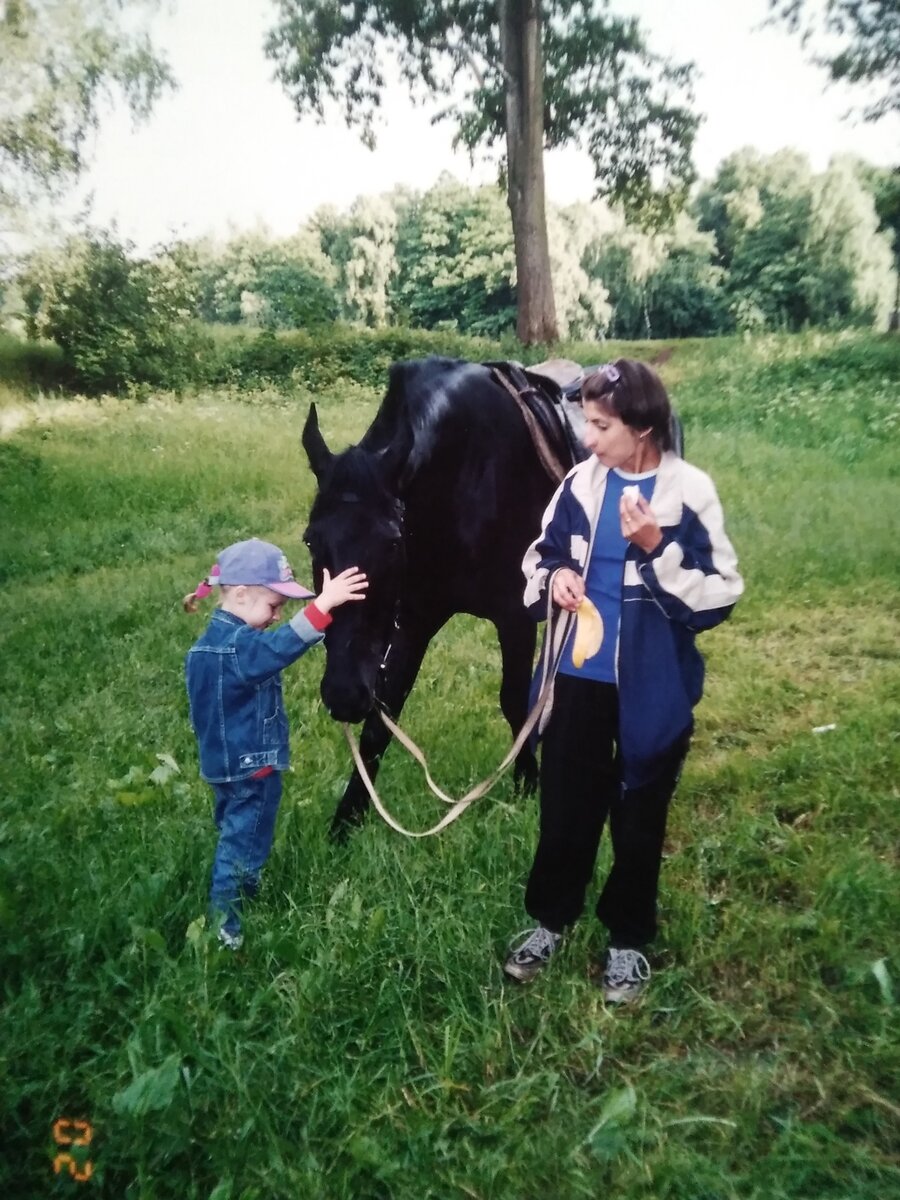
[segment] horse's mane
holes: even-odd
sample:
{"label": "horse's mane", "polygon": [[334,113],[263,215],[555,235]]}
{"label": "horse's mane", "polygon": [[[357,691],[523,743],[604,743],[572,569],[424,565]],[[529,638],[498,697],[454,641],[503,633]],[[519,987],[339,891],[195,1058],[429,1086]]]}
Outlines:
{"label": "horse's mane", "polygon": [[368,496],[383,491],[384,482],[376,464],[377,460],[373,453],[361,445],[351,446],[333,458],[328,479],[328,490],[331,495],[346,498],[356,498]]}
{"label": "horse's mane", "polygon": [[487,372],[482,365],[444,357],[433,356],[428,358],[394,363],[390,368],[388,388],[373,422],[359,444],[360,448],[371,454],[381,454],[397,442],[411,446],[407,463],[407,474],[414,474],[429,458],[434,447],[440,425],[464,387],[474,376],[483,377]]}

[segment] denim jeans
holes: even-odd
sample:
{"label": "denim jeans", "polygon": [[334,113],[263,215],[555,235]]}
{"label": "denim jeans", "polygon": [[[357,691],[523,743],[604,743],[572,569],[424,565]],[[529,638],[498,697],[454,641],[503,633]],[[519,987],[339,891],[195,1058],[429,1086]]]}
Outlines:
{"label": "denim jeans", "polygon": [[210,914],[216,928],[220,926],[232,934],[240,931],[243,898],[253,899],[258,892],[260,871],[270,854],[282,789],[282,773],[277,770],[262,778],[249,778],[236,782],[211,785],[214,793],[214,820],[220,834],[213,861],[210,893]]}

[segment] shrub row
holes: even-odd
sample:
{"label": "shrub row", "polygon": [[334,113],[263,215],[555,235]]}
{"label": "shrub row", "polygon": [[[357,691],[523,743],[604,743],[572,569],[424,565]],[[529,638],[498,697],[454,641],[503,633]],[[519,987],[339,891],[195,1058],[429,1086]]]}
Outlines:
{"label": "shrub row", "polygon": [[74,383],[72,372],[65,363],[63,354],[59,347],[50,341],[28,342],[0,330],[0,379],[29,391],[36,389],[48,391],[69,387]]}
{"label": "shrub row", "polygon": [[[493,341],[447,332],[422,331],[396,327],[371,331],[336,325],[314,332],[300,331],[276,334],[266,331],[256,335],[234,337],[219,345],[208,382],[250,390],[265,386],[304,388],[314,391],[326,388],[338,379],[348,379],[362,386],[383,388],[389,366],[394,361],[433,354],[479,361],[498,357],[498,344]],[[521,357],[522,348],[512,340],[502,352],[513,358]]]}

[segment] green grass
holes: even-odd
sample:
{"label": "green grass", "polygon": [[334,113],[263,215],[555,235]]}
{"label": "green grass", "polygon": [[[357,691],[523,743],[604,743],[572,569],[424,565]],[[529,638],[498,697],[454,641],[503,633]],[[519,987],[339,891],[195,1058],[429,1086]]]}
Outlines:
{"label": "green grass", "polygon": [[[509,985],[499,968],[509,936],[526,924],[520,901],[536,830],[536,802],[516,795],[507,779],[439,838],[408,843],[374,818],[342,849],[329,844],[325,829],[348,772],[347,747],[317,699],[322,653],[314,651],[284,676],[296,754],[263,891],[240,955],[218,953],[200,924],[215,834],[187,720],[181,659],[204,622],[181,613],[180,602],[225,543],[256,533],[286,546],[302,578],[307,566],[299,540],[313,488],[298,442],[309,391],[90,401],[38,391],[21,374],[0,387],[0,639],[3,769],[0,785],[0,1194],[19,1200],[71,1194],[126,1200],[369,1200],[545,1200],[872,1200],[900,1189],[898,801],[898,343],[895,339],[813,336],[678,343],[662,369],[687,426],[688,456],[716,478],[748,585],[732,621],[702,638],[709,674],[694,747],[670,819],[653,987],[636,1011],[607,1012],[591,976],[603,939],[587,915],[547,973],[527,989]],[[459,616],[432,646],[403,718],[444,787],[459,794],[497,765],[508,743],[497,708],[498,656],[490,628]],[[377,407],[377,391],[348,381],[316,395],[325,436],[335,449],[359,437]],[[415,766],[392,747],[379,779],[383,795],[400,820],[422,827],[439,816]],[[62,1116],[92,1123],[90,1183],[53,1175],[53,1122]],[[564,347],[585,362],[615,356],[626,347]]]}

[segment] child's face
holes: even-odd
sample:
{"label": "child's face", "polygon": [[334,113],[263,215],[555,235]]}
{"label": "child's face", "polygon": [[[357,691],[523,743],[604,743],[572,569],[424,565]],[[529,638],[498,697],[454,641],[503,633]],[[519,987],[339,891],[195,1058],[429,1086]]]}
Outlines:
{"label": "child's face", "polygon": [[222,605],[223,609],[239,617],[252,627],[261,630],[266,629],[280,618],[286,598],[270,589],[260,586],[240,585],[232,590]]}

